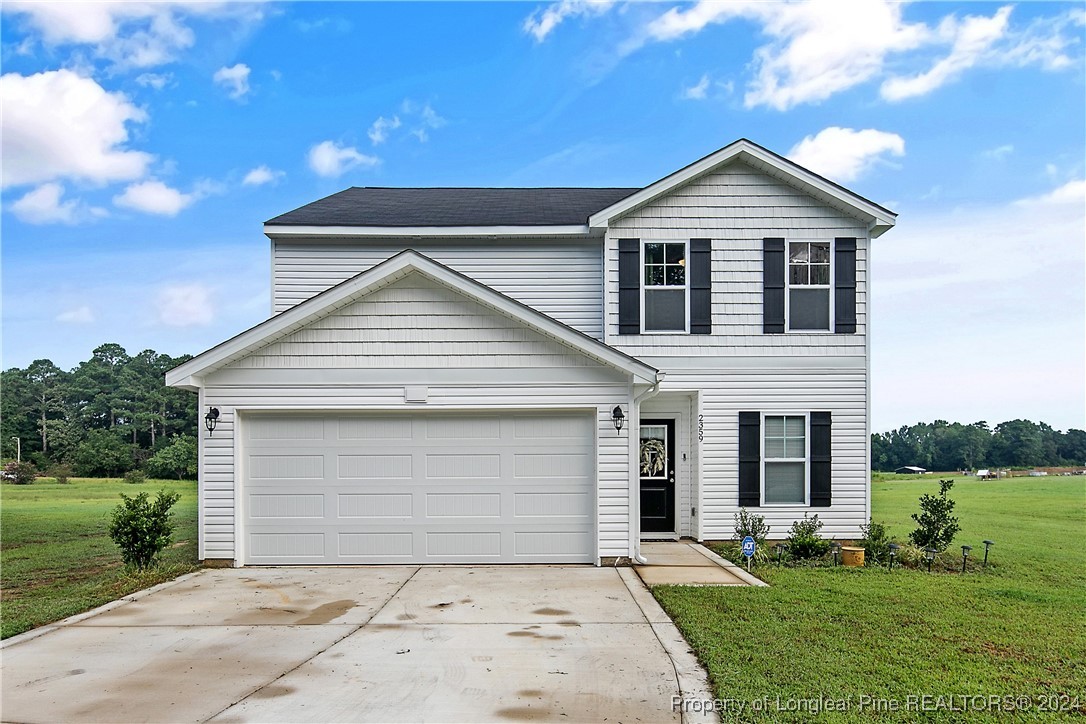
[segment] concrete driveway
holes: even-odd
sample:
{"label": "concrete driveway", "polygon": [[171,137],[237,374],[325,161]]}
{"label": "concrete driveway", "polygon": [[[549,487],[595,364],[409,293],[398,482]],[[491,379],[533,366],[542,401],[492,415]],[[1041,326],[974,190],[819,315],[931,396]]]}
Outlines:
{"label": "concrete driveway", "polygon": [[81,616],[3,642],[1,719],[11,722],[80,721],[416,721],[465,722],[533,720],[575,722],[680,721],[672,696],[706,697],[705,676],[675,628],[631,569],[525,566],[256,568],[205,570]]}

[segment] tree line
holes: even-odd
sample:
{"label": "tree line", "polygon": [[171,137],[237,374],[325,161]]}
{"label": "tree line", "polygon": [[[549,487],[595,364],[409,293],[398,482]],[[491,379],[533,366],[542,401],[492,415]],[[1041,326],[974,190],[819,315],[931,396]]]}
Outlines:
{"label": "tree line", "polygon": [[1044,424],[1016,418],[990,427],[986,421],[964,424],[939,420],[907,426],[885,433],[872,434],[872,469],[880,471],[891,471],[904,466],[914,466],[941,471],[1002,467],[1049,467],[1086,465],[1086,430],[1072,429],[1062,432]]}
{"label": "tree line", "polygon": [[25,368],[10,368],[0,373],[0,452],[5,459],[15,459],[18,455],[44,473],[60,465],[81,476],[116,476],[135,469],[145,469],[153,477],[196,477],[197,396],[188,391],[167,387],[164,382],[165,372],[190,359],[191,355],[172,357],[148,349],[130,356],[120,344],[106,343],[93,350],[91,357],[67,372],[47,359],[35,360]]}

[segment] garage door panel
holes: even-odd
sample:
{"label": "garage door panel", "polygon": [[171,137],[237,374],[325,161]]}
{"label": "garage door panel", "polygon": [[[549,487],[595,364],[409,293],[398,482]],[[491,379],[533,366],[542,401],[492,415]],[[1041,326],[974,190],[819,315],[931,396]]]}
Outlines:
{"label": "garage door panel", "polygon": [[[591,562],[595,548],[595,493],[593,416],[568,413],[501,415],[327,415],[321,418],[322,440],[284,438],[284,430],[294,429],[310,435],[317,425],[302,425],[296,415],[261,426],[256,436],[246,434],[248,477],[243,482],[243,521],[247,562],[269,564],[357,563]],[[584,437],[569,437],[569,430],[587,431]]]}

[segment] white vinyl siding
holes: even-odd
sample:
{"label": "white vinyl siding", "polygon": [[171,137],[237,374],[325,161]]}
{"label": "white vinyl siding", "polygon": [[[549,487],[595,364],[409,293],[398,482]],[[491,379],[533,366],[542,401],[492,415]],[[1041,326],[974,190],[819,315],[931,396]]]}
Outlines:
{"label": "white vinyl siding", "polygon": [[[201,462],[203,557],[235,559],[235,490],[244,473],[236,456],[242,441],[235,439],[237,411],[285,413],[303,411],[345,412],[406,411],[575,411],[595,416],[597,554],[604,557],[629,555],[629,435],[616,433],[610,417],[615,404],[628,409],[631,388],[627,376],[601,365],[557,341],[513,323],[509,318],[418,274],[411,274],[338,310],[291,335],[204,377],[201,404],[220,408],[220,423],[212,435],[202,434]],[[423,386],[426,403],[407,403],[407,386]]]}
{"label": "white vinyl siding", "polygon": [[344,241],[279,239],[272,242],[272,312],[277,314],[409,248],[597,339],[602,339],[602,313],[603,279],[601,242],[597,240],[560,241],[535,239],[444,241],[404,239],[371,239]]}
{"label": "white vinyl siding", "polygon": [[[659,199],[616,220],[608,230],[604,247],[607,281],[605,299],[606,342],[636,357],[651,356],[864,356],[867,327],[867,230],[864,224],[744,164],[737,162],[688,184]],[[830,241],[837,237],[857,238],[857,334],[840,334],[790,332],[784,335],[767,335],[762,332],[762,270],[763,238],[780,236],[787,240]],[[660,241],[688,241],[692,238],[711,238],[713,335],[640,334],[618,335],[618,238]]]}
{"label": "white vinyl siding", "polygon": [[[859,536],[859,528],[869,517],[867,497],[867,448],[865,372],[863,368],[831,367],[804,369],[772,367],[773,359],[763,358],[729,369],[669,370],[660,395],[664,397],[669,389],[684,390],[699,389],[704,438],[700,445],[701,489],[699,509],[704,540],[728,539],[733,535],[734,515],[738,510],[738,412],[758,410],[767,415],[796,415],[798,410],[824,410],[832,413],[832,506],[813,509],[802,504],[762,506],[756,510],[773,529],[772,537],[783,537],[794,520],[802,518],[804,513],[817,513],[825,525],[824,536],[850,538]],[[699,445],[695,434],[692,445]]]}

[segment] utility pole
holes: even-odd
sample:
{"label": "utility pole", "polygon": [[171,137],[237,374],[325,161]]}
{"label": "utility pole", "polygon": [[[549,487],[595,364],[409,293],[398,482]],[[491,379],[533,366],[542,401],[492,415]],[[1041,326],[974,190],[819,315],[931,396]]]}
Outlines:
{"label": "utility pole", "polygon": [[17,442],[17,462],[21,463],[21,438],[14,436],[11,439]]}

